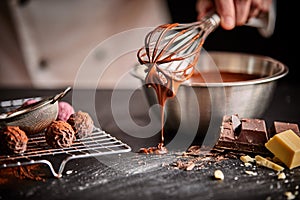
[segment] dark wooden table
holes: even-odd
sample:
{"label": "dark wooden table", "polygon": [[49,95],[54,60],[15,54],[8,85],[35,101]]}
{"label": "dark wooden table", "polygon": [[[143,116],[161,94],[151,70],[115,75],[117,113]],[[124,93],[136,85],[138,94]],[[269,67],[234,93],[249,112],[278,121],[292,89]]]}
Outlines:
{"label": "dark wooden table", "polygon": [[[278,180],[276,172],[268,168],[252,166],[248,168],[237,158],[222,159],[218,161],[204,160],[202,166],[189,171],[178,169],[171,165],[181,157],[182,150],[173,150],[165,155],[147,155],[136,153],[139,148],[148,146],[157,145],[160,135],[148,135],[144,131],[140,137],[129,132],[137,133],[136,127],[130,125],[133,118],[135,123],[142,127],[147,124],[148,106],[141,91],[118,90],[113,92],[109,90],[99,90],[95,91],[83,90],[74,90],[63,99],[73,104],[75,109],[89,112],[95,120],[97,126],[131,146],[132,152],[72,160],[66,166],[62,178],[57,179],[49,175],[44,177],[43,182],[29,179],[20,179],[13,175],[8,175],[0,170],[0,199],[125,199],[287,199],[285,192],[299,193],[300,183],[300,168],[285,171],[287,178],[283,180]],[[263,117],[269,126],[275,120],[299,123],[300,117],[300,88],[298,83],[279,82],[274,98]],[[52,96],[65,88],[54,90],[6,89],[0,89],[0,101],[37,96]],[[214,180],[213,173],[215,169],[221,169],[226,177],[223,181]],[[129,115],[121,112],[124,107],[130,107]],[[245,173],[246,170],[254,172],[258,175],[252,175]],[[112,110],[118,114],[117,120]],[[40,168],[47,174],[47,169]],[[300,193],[295,197],[300,200]],[[110,103],[116,100],[117,103]]]}

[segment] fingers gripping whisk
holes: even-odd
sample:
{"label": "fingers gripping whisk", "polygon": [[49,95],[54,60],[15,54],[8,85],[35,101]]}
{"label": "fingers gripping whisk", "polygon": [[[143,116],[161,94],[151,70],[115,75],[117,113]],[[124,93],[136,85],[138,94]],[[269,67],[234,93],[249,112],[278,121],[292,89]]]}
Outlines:
{"label": "fingers gripping whisk", "polygon": [[149,32],[145,38],[145,45],[139,50],[137,54],[139,62],[147,66],[149,71],[155,66],[155,70],[164,76],[166,76],[174,80],[182,82],[186,80],[193,74],[194,68],[198,60],[201,48],[206,37],[219,25],[220,19],[218,15],[215,14],[200,21],[186,24],[175,23],[171,24],[166,24],[156,27],[153,31]]}

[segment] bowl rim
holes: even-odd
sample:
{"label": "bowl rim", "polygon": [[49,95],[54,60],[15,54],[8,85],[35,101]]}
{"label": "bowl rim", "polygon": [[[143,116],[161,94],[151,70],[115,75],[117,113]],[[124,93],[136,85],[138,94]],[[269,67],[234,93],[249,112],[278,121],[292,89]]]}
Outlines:
{"label": "bowl rim", "polygon": [[[209,87],[240,86],[251,85],[255,84],[259,84],[268,82],[272,82],[281,78],[287,75],[289,71],[288,66],[283,63],[275,59],[268,56],[239,52],[217,51],[208,51],[208,55],[211,56],[218,54],[226,56],[226,55],[231,56],[244,56],[256,58],[260,60],[264,60],[269,62],[276,63],[280,66],[280,70],[272,75],[255,79],[243,81],[227,82],[215,82],[205,83],[207,82],[201,83],[192,83],[184,82],[179,86],[200,87]],[[132,69],[130,72],[132,76],[136,77],[142,81],[144,81],[146,74],[144,70],[147,69],[146,66],[137,63]]]}

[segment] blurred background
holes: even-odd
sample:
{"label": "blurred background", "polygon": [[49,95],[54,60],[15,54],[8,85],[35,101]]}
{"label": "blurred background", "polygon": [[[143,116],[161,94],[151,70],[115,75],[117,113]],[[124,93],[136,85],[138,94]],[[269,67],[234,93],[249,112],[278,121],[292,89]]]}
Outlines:
{"label": "blurred background", "polygon": [[[83,87],[94,87],[94,74],[101,74],[100,78],[96,81],[97,87],[111,88],[121,79],[126,79],[122,85],[123,88],[133,88],[138,82],[127,75],[130,69],[137,61],[136,54],[137,48],[141,46],[146,33],[152,28],[164,23],[177,22],[185,23],[195,21],[197,15],[195,7],[196,0],[185,1],[181,0],[112,0],[108,1],[102,0],[91,0],[87,1],[75,0],[71,1],[61,0],[2,0],[0,4],[0,88],[59,88],[74,84],[74,80],[80,76],[82,80],[79,85]],[[289,1],[277,0],[277,13],[275,31],[271,37],[265,38],[255,28],[243,26],[230,31],[226,31],[219,27],[206,40],[203,47],[207,50],[213,50],[242,52],[267,56],[271,57],[284,63],[289,67],[290,73],[282,81],[291,82],[297,82],[299,69],[296,65],[296,56],[293,56],[297,42],[294,22],[296,18],[292,17],[295,6],[291,6]],[[86,59],[91,52],[93,52],[92,58]],[[127,52],[119,50],[122,48],[127,48]],[[104,58],[114,58],[108,62]]]}

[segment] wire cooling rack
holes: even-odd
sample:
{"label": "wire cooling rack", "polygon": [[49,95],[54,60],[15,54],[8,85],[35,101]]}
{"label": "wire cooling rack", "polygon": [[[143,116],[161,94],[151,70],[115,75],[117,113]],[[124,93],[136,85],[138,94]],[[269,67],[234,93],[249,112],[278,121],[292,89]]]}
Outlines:
{"label": "wire cooling rack", "polygon": [[[116,154],[123,153],[131,151],[131,147],[114,137],[102,130],[96,127],[95,126],[91,136],[79,139],[77,139],[70,147],[60,148],[53,148],[49,146],[46,142],[44,133],[34,134],[36,135],[29,135],[28,138],[27,148],[25,152],[21,154],[0,155],[0,168],[14,167],[30,165],[37,164],[46,164],[50,169],[54,177],[61,178],[66,164],[71,160],[111,154]],[[0,110],[5,111],[9,110],[9,108],[17,106],[25,100],[23,99],[11,101],[0,102]],[[55,169],[54,165],[59,166]]]}
{"label": "wire cooling rack", "polygon": [[[27,150],[22,154],[0,155],[0,168],[22,166],[34,164],[46,164],[50,169],[53,175],[58,178],[62,176],[63,171],[68,161],[73,159],[84,158],[103,155],[120,153],[132,151],[131,150],[130,146],[117,139],[104,131],[103,131],[98,128],[94,128],[92,135],[88,137],[76,140],[71,147],[65,148],[52,148],[46,143],[44,134],[40,133],[28,138]],[[54,167],[52,162],[60,163],[59,166],[58,171],[55,171]]]}

